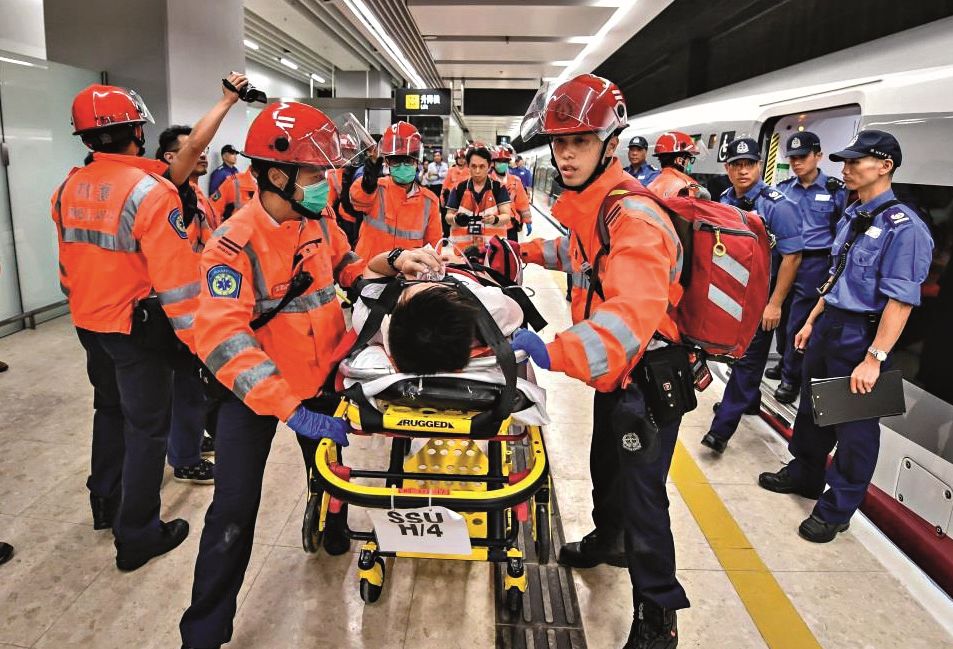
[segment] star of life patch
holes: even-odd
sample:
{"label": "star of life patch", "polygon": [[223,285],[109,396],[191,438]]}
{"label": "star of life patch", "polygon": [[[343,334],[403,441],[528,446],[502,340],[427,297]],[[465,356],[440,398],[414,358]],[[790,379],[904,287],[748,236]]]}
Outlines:
{"label": "star of life patch", "polygon": [[181,210],[179,208],[175,208],[168,214],[168,220],[173,229],[181,239],[186,239],[188,235]]}
{"label": "star of life patch", "polygon": [[207,273],[207,279],[210,295],[217,298],[237,298],[240,292],[242,280],[242,275],[234,269],[224,264],[219,264],[209,269]]}

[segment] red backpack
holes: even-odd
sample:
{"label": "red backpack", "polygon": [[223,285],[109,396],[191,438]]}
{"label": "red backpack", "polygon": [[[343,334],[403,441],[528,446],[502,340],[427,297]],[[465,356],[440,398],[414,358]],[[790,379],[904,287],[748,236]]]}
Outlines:
{"label": "red backpack", "polygon": [[[607,196],[601,207],[597,228],[602,247],[591,265],[597,270],[599,259],[609,251],[609,232],[605,217],[617,202],[629,196],[639,196],[650,198],[665,209],[670,217],[683,248],[683,266],[680,279],[684,295],[669,312],[679,329],[684,342],[698,346],[712,358],[730,361],[741,358],[759,327],[769,296],[770,274],[770,237],[762,220],[758,215],[733,206],[698,198],[682,197],[662,199],[633,179],[621,184]],[[592,291],[602,292],[597,277],[591,277],[589,303]]]}

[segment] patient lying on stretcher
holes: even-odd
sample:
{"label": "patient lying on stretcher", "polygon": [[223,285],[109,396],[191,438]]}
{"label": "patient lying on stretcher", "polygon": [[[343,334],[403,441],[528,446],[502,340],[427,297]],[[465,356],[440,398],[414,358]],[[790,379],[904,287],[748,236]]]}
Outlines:
{"label": "patient lying on stretcher", "polygon": [[[348,362],[352,368],[393,368],[398,373],[363,384],[364,393],[370,397],[384,389],[386,385],[408,377],[420,375],[453,376],[492,383],[504,383],[503,373],[497,368],[464,371],[472,358],[492,354],[480,336],[477,325],[480,309],[456,287],[445,283],[404,278],[411,281],[403,290],[391,314],[385,315],[369,346]],[[448,246],[438,252],[446,265],[446,274],[460,282],[477,299],[499,328],[507,338],[523,324],[524,314],[520,305],[497,285],[487,285],[487,277],[467,265],[466,259]],[[368,280],[353,308],[352,326],[359,335],[370,316],[370,303],[379,298],[388,284],[370,270],[364,273]],[[532,424],[546,424],[544,391],[529,380],[518,379],[518,387],[535,406],[515,419]]]}

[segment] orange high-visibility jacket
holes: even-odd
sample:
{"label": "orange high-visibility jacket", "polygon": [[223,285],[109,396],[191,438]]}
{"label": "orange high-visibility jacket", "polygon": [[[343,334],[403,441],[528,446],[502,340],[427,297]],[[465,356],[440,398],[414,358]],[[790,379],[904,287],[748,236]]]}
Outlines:
{"label": "orange high-visibility jacket", "polygon": [[629,384],[630,375],[656,332],[673,341],[679,341],[678,330],[667,310],[682,297],[679,282],[682,264],[682,249],[669,217],[654,201],[640,197],[626,197],[607,216],[611,250],[600,262],[599,276],[605,296],[604,302],[594,292],[590,319],[583,319],[590,278],[583,272],[584,260],[579,248],[581,242],[587,259],[592,262],[601,246],[596,223],[603,200],[628,177],[618,160],[614,160],[603,174],[582,192],[564,191],[552,208],[552,214],[571,231],[570,235],[550,240],[535,239],[521,245],[523,260],[572,274],[573,287],[571,308],[574,325],[561,333],[547,346],[552,368],[584,381],[599,391],[608,392]]}
{"label": "orange high-visibility jacket", "polygon": [[468,228],[459,226],[455,222],[450,228],[450,240],[460,252],[471,246],[484,249],[487,241],[496,235],[505,239],[507,230],[511,225],[511,217],[505,217],[500,214],[500,207],[510,204],[508,191],[499,181],[488,177],[483,192],[478,201],[474,191],[472,181],[468,180],[455,187],[453,191],[457,196],[448,205],[448,212],[482,218],[497,215],[502,219],[495,225],[483,224],[482,234],[470,234]]}
{"label": "orange high-visibility jacket", "polygon": [[513,215],[514,219],[518,217],[521,223],[532,223],[532,217],[529,198],[522,183],[518,177],[511,173],[507,173],[503,179],[494,171],[490,174],[493,178],[503,183],[506,187],[511,199],[511,210],[515,212]]}
{"label": "orange high-visibility jacket", "polygon": [[442,237],[442,232],[437,197],[429,190],[414,182],[409,192],[388,177],[378,179],[378,187],[371,193],[364,192],[361,180],[355,180],[350,189],[351,202],[355,209],[365,213],[354,251],[363,259],[369,260],[378,254],[396,248],[416,248],[429,244],[436,245]]}
{"label": "orange high-visibility jacket", "polygon": [[257,192],[257,182],[250,167],[244,171],[231,175],[222,182],[218,189],[211,197],[211,202],[221,222],[225,221],[240,208],[251,201]]}
{"label": "orange high-visibility jacket", "polygon": [[443,190],[450,191],[466,180],[470,178],[469,166],[460,167],[454,164],[450,167],[443,183]]}
{"label": "orange high-visibility jacket", "polygon": [[189,346],[193,345],[192,315],[198,290],[198,255],[190,248],[177,189],[161,175],[168,168],[164,162],[126,155],[95,153],[89,166],[73,169],[51,198],[52,217],[57,227],[61,287],[68,299],[75,326],[97,332],[130,334],[133,308],[136,302],[156,292],[177,335]]}
{"label": "orange high-visibility jacket", "polygon": [[657,195],[663,198],[670,198],[678,196],[680,191],[687,188],[689,196],[697,197],[698,193],[698,183],[690,176],[672,167],[665,167],[659,173],[653,181],[649,183],[648,188]]}
{"label": "orange high-visibility jacket", "polygon": [[[326,178],[329,184],[329,191],[327,201],[327,205],[334,205],[340,198],[342,192],[343,184],[344,168],[331,168],[326,173]],[[351,223],[356,223],[356,219],[350,214],[339,203],[336,217]]]}
{"label": "orange high-visibility jacket", "polygon": [[196,195],[198,208],[200,213],[188,226],[188,237],[194,251],[201,253],[205,246],[211,238],[213,231],[218,227],[219,223],[215,209],[196,181],[190,180],[190,184]]}
{"label": "orange high-visibility jacket", "polygon": [[[363,271],[364,263],[354,252],[328,209],[320,219],[289,220],[278,225],[257,200],[247,204],[218,229],[202,255],[200,291],[195,319],[197,354],[218,379],[256,413],[287,420],[302,400],[316,396],[333,367],[332,353],[345,333],[344,315],[336,294],[335,282],[348,287]],[[302,295],[291,300],[269,323],[254,331],[249,325],[258,315],[279,305],[295,273],[306,270],[314,280]]]}

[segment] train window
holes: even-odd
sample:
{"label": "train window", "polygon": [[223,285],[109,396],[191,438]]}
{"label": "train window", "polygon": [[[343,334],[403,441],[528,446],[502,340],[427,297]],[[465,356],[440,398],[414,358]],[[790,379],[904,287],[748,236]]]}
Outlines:
{"label": "train window", "polygon": [[895,348],[894,366],[902,370],[904,378],[946,402],[953,405],[953,383],[950,379],[950,371],[953,366],[953,347],[949,343],[949,332],[953,330],[953,266],[950,262],[953,244],[953,187],[898,183],[893,185],[896,195],[918,212],[930,228],[934,241],[933,261],[930,274],[922,289],[921,305],[913,310],[907,325]]}
{"label": "train window", "polygon": [[711,150],[716,146],[718,134],[716,133],[712,133],[708,135],[707,145],[707,149]]}

